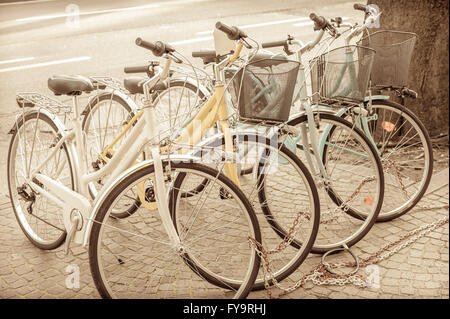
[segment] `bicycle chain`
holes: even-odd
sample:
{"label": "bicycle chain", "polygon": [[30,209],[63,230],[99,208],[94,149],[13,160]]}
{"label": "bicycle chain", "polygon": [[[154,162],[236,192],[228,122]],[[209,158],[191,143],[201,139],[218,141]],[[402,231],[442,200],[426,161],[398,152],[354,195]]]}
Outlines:
{"label": "bicycle chain", "polygon": [[[339,274],[331,273],[327,267],[333,268],[344,267],[354,267],[356,262],[335,263],[326,265],[322,262],[312,269],[294,284],[288,287],[284,287],[278,283],[274,276],[270,266],[269,253],[272,254],[279,252],[288,246],[293,240],[293,236],[297,231],[294,230],[304,212],[299,212],[295,221],[288,234],[276,249],[267,252],[260,243],[249,237],[250,244],[256,251],[258,255],[262,260],[263,274],[265,282],[265,287],[268,297],[272,299],[272,286],[276,286],[282,291],[279,296],[282,296],[292,292],[301,287],[309,281],[316,285],[336,285],[343,286],[347,284],[353,284],[360,287],[367,287],[367,282],[365,277],[359,274]],[[444,217],[434,222],[424,225],[406,233],[397,240],[387,244],[370,256],[362,259],[359,263],[360,268],[370,265],[378,263],[388,258],[417,241],[437,228],[449,222],[449,217]],[[423,210],[442,209],[449,209],[449,204],[437,207],[424,207],[418,208]],[[271,279],[273,285],[268,284]]]}
{"label": "bicycle chain", "polygon": [[[355,190],[346,201],[345,201],[338,206],[333,209],[332,211],[328,212],[328,215],[332,215],[340,211],[346,212],[351,208],[346,205],[349,203],[359,194],[361,190],[364,185],[375,180],[375,179],[374,175],[370,177],[366,177]],[[340,215],[335,215],[329,219],[321,221],[320,220],[320,224],[328,224],[338,219]]]}
{"label": "bicycle chain", "polygon": [[394,161],[388,160],[387,159],[386,170],[386,171],[393,167],[398,181],[401,187],[402,192],[406,199],[410,198],[407,192],[406,187],[403,182],[400,172],[400,170]]}

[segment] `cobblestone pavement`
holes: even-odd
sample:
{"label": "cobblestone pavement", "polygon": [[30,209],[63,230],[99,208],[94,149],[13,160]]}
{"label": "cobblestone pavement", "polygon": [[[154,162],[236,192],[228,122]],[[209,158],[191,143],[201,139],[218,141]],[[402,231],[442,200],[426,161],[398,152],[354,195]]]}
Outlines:
{"label": "cobblestone pavement", "polygon": [[[93,282],[90,271],[87,251],[81,247],[73,247],[70,254],[66,256],[61,248],[51,251],[41,251],[30,243],[23,234],[15,218],[8,197],[0,195],[0,243],[0,298],[100,298]],[[362,288],[349,284],[343,286],[333,285],[318,285],[308,282],[301,288],[280,297],[283,298],[389,298],[449,298],[449,225],[446,223],[387,259],[367,268],[360,269],[359,273],[371,279],[372,286]],[[406,233],[419,227],[433,222],[448,215],[448,209],[438,208],[425,211],[425,207],[441,207],[449,203],[448,169],[434,176],[428,192],[416,208],[407,214],[391,222],[376,224],[367,236],[351,250],[361,259],[373,254],[388,243],[396,240]],[[320,256],[310,255],[295,273],[281,284],[285,286],[291,285],[320,263]],[[80,287],[67,288],[66,283],[75,266],[80,270]],[[328,257],[329,262],[352,258],[343,253]],[[250,293],[249,298],[268,298],[265,290]],[[275,287],[271,292],[277,297],[281,291]]]}

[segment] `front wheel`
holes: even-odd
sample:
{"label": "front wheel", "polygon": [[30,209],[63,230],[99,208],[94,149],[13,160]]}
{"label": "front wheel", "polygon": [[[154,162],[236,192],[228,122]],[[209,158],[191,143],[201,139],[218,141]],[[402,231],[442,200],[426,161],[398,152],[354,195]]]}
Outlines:
{"label": "front wheel", "polygon": [[[265,251],[270,252],[265,257],[270,266],[270,274],[264,275],[264,270],[260,271],[254,285],[255,290],[265,288],[266,283],[270,285],[285,279],[296,271],[307,257],[315,241],[319,225],[320,213],[320,206],[317,190],[310,172],[297,156],[281,143],[278,142],[276,134],[270,138],[250,133],[241,132],[233,134],[233,140],[236,158],[236,166],[245,162],[255,168],[255,174],[239,175],[239,182],[243,191],[255,208],[259,221],[264,240],[263,247]],[[215,161],[209,157],[211,150],[220,158],[225,147],[225,140],[221,138],[209,143],[204,152],[200,151],[193,155],[201,158],[202,162],[211,165],[216,165]],[[203,183],[204,190],[208,183]],[[198,196],[201,196],[202,192],[197,192]]]}
{"label": "front wheel", "polygon": [[[181,243],[174,247],[168,237],[158,210],[148,210],[145,204],[141,204],[132,215],[124,219],[109,218],[112,212],[134,201],[140,182],[151,188],[155,179],[154,165],[145,166],[118,181],[107,195],[95,218],[90,238],[89,255],[92,275],[100,295],[105,298],[245,298],[251,289],[258,272],[260,260],[254,249],[249,246],[249,237],[261,243],[261,235],[255,213],[247,198],[229,179],[215,170],[200,164],[172,162],[164,162],[164,178],[169,196],[169,209]],[[186,197],[180,196],[204,179],[208,180],[206,189],[196,196]],[[219,199],[219,193],[224,189],[227,193],[227,199]]]}
{"label": "front wheel", "polygon": [[[321,208],[321,218],[318,235],[312,249],[313,253],[322,253],[345,246],[349,247],[357,243],[369,232],[376,220],[382,206],[384,194],[384,176],[380,159],[375,148],[361,130],[351,123],[335,115],[324,113],[318,115],[320,138],[319,153],[320,163],[315,162],[316,158],[308,145],[304,145],[302,136],[292,137],[288,136],[285,143],[291,147],[296,148],[296,154],[301,158],[303,162],[307,161],[307,156],[311,157],[315,166],[322,165],[325,171],[325,176],[317,175],[315,181],[318,186]],[[303,115],[290,120],[289,125],[300,127],[307,124],[307,116]]]}

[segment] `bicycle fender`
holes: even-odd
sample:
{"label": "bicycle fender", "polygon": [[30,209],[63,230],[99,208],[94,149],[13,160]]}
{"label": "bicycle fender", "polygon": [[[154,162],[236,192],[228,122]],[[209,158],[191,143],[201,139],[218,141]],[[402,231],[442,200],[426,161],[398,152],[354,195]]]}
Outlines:
{"label": "bicycle fender", "polygon": [[[39,113],[44,114],[51,119],[57,128],[58,132],[62,138],[70,134],[65,125],[62,121],[57,115],[46,109],[41,107],[34,107],[27,110],[27,111],[16,116],[16,120],[13,125],[13,126],[8,132],[8,134],[14,134],[16,131],[18,121],[21,121],[27,114],[34,113]],[[67,152],[72,161],[72,169],[73,171],[80,164],[77,162],[77,158],[75,157],[76,151],[74,143],[66,143]],[[77,190],[78,180],[77,175],[72,171],[72,176],[73,174],[75,187]]]}
{"label": "bicycle fender", "polygon": [[[385,95],[373,95],[371,96],[372,100],[386,100],[390,98],[389,96]],[[366,96],[364,100],[366,102],[368,102],[370,98],[369,96]]]}
{"label": "bicycle fender", "polygon": [[[104,95],[109,95],[113,94],[117,97],[121,99],[125,104],[129,105],[129,106],[134,113],[136,113],[139,109],[139,108],[136,103],[135,103],[131,97],[121,91],[112,89],[106,89],[97,95],[91,96],[88,99],[87,107],[90,105],[91,101],[95,99]],[[83,111],[82,114],[85,114],[85,111]]]}

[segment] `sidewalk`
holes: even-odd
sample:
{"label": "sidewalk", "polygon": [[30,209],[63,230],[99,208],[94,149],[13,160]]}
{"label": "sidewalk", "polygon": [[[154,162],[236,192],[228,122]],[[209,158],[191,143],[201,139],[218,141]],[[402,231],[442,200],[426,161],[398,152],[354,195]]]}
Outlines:
{"label": "sidewalk", "polygon": [[[22,232],[16,220],[8,199],[5,195],[0,195],[0,243],[0,298],[99,298],[89,270],[88,254],[83,247],[72,247],[72,254],[65,255],[62,247],[52,251],[41,251],[30,243]],[[284,298],[330,298],[334,299],[345,298],[449,298],[449,225],[446,223],[374,267],[360,269],[359,274],[374,278],[373,288],[360,288],[352,285],[336,286],[316,285],[308,281],[305,286],[281,297]],[[408,232],[419,227],[433,222],[448,215],[448,209],[439,209],[425,210],[420,208],[449,205],[448,168],[438,174],[434,175],[429,190],[417,207],[407,214],[391,222],[377,224],[364,239],[351,250],[361,259],[373,254],[388,243],[396,240]],[[310,255],[293,276],[293,280],[281,282],[288,286],[319,264],[321,256]],[[72,289],[66,288],[66,281],[74,264],[80,269],[80,287]],[[250,293],[249,298],[268,298],[265,291]],[[327,262],[334,262],[341,256],[349,260],[345,253],[328,257]],[[272,292],[274,296],[279,296],[280,290],[275,287]]]}

